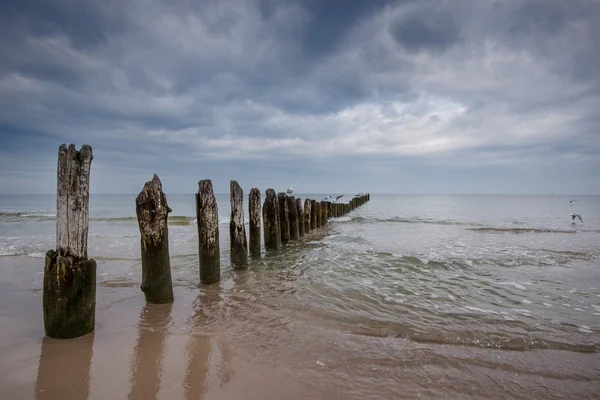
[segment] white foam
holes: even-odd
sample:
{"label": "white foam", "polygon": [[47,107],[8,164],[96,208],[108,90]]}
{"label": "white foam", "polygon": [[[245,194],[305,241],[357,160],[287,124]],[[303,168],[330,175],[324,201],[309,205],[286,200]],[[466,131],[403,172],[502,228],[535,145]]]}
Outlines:
{"label": "white foam", "polygon": [[447,296],[450,300],[455,301],[455,297],[453,295],[449,294],[447,294]]}
{"label": "white foam", "polygon": [[583,325],[581,326],[580,326],[578,330],[583,333],[593,333],[590,328],[590,327]]}
{"label": "white foam", "polygon": [[497,312],[492,310],[488,310],[482,309],[477,307],[465,306],[465,310],[466,309],[470,311],[474,311],[483,313],[488,314],[498,314]]}
{"label": "white foam", "polygon": [[45,253],[41,252],[33,252],[29,254],[28,253],[28,257],[37,258],[45,258]]}
{"label": "white foam", "polygon": [[522,299],[522,303],[527,304],[532,304],[530,303],[532,302],[527,299]]}
{"label": "white foam", "polygon": [[552,305],[548,303],[544,303],[546,302],[542,303],[544,306],[548,307],[552,307]]}
{"label": "white foam", "polygon": [[518,283],[514,282],[510,281],[512,282],[496,282],[497,285],[505,285],[512,286],[518,289],[522,290],[526,290],[526,287]]}

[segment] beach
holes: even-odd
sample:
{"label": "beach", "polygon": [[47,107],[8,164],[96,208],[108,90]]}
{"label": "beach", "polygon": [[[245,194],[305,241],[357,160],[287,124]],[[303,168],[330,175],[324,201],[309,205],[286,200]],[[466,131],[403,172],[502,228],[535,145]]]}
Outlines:
{"label": "beach", "polygon": [[[140,289],[139,235],[131,196],[91,196],[89,253],[98,263],[95,332],[74,340],[44,338],[41,300],[43,252],[53,246],[52,196],[29,199],[1,197],[0,272],[0,399],[301,399],[479,398],[506,399],[599,398],[600,362],[600,225],[589,216],[583,224],[571,225],[568,201],[558,196],[372,196],[371,202],[279,251],[265,252],[244,270],[232,270],[228,257],[228,196],[218,196],[221,236],[221,282],[211,285],[199,285],[192,195],[168,196],[175,217],[169,227],[171,257],[175,302],[167,305],[148,305]],[[587,217],[599,210],[599,196],[580,198],[579,210]]]}

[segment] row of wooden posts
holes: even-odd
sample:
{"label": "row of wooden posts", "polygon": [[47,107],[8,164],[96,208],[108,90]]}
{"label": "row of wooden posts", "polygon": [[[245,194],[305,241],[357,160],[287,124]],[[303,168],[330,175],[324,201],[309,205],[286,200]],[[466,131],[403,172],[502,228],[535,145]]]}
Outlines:
{"label": "row of wooden posts", "polygon": [[[89,212],[89,182],[91,162],[93,158],[91,146],[83,145],[79,152],[72,143],[69,147],[64,144],[59,147],[57,175],[57,211],[56,250],[48,250],[45,259],[43,293],[44,324],[46,335],[55,338],[72,338],[84,335],[92,331],[95,323],[96,281],[96,261],[87,257],[87,244]],[[159,177],[155,174],[153,179],[147,182],[136,199],[136,212],[140,231],[142,275],[141,289],[148,303],[169,303],[174,301],[172,285],[168,239],[168,215],[170,211]],[[287,242],[299,239],[326,224],[329,218],[341,217],[371,199],[369,194],[356,195],[347,203],[301,199],[282,192],[277,194],[273,189],[267,189],[262,207],[262,230],[266,251],[278,250]],[[243,207],[243,190],[235,180],[230,182],[231,217],[230,222],[230,261],[235,268],[244,268],[248,263],[248,255],[261,257],[261,194],[259,189],[251,188],[249,195],[249,246],[246,237]],[[200,180],[196,199],[196,210],[199,244],[199,274],[201,283],[208,284],[220,280],[220,255],[218,209],[211,180]]]}

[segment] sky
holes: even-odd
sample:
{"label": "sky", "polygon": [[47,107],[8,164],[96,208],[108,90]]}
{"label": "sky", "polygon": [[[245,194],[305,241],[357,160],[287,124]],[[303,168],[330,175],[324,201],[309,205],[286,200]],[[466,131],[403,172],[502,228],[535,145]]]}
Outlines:
{"label": "sky", "polygon": [[55,193],[58,146],[63,143],[89,144],[93,149],[90,189],[92,193],[138,193],[156,172],[166,193],[194,193],[199,179],[212,179],[216,193],[228,193],[230,180],[237,180],[247,193],[253,187],[282,190],[293,184],[299,193],[509,193],[600,194],[600,2],[596,0],[397,0],[196,0],[2,0],[0,10],[0,193]]}

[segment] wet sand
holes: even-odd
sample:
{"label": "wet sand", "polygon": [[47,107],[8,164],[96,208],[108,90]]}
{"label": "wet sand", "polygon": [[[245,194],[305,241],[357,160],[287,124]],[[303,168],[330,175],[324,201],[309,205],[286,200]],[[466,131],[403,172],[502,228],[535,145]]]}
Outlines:
{"label": "wet sand", "polygon": [[73,340],[57,340],[44,337],[41,307],[42,260],[24,257],[1,257],[0,262],[0,399],[303,399],[480,398],[503,399],[600,398],[600,356],[596,353],[549,350],[514,351],[415,342],[400,337],[372,334],[360,322],[342,324],[324,319],[307,309],[289,307],[294,285],[282,285],[282,289],[269,296],[261,295],[264,288],[253,290],[249,277],[253,271],[240,272],[220,284],[201,288],[179,282],[175,287],[175,303],[171,305],[146,305],[137,282],[121,280],[98,283],[95,333]]}

